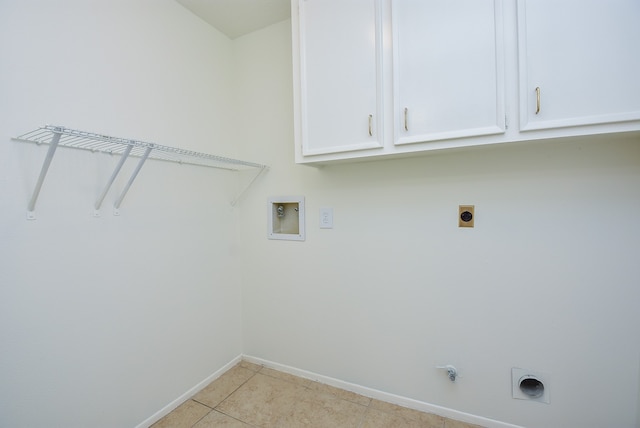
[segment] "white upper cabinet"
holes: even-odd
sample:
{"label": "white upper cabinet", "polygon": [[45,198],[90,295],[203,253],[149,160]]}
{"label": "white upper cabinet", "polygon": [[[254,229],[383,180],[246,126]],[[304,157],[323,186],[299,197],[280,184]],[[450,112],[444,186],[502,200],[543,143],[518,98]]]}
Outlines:
{"label": "white upper cabinet", "polygon": [[382,47],[381,0],[294,0],[292,4],[294,32],[298,31],[299,39],[294,41],[294,52],[297,41],[299,57],[294,56],[294,63],[297,68],[299,106],[296,110],[296,132],[301,144],[300,150],[303,156],[381,148],[383,143],[382,70]]}
{"label": "white upper cabinet", "polygon": [[391,0],[393,52],[394,139],[396,145],[503,133],[505,129],[505,98],[503,26],[501,4],[493,0],[454,0],[442,1],[408,0]]}
{"label": "white upper cabinet", "polygon": [[294,77],[294,120],[297,163],[322,163],[340,160],[386,156],[405,156],[427,151],[511,142],[640,131],[640,0],[292,0],[292,30]]}
{"label": "white upper cabinet", "polygon": [[524,131],[627,122],[640,119],[640,0],[519,0],[517,4],[520,100],[520,129]]}

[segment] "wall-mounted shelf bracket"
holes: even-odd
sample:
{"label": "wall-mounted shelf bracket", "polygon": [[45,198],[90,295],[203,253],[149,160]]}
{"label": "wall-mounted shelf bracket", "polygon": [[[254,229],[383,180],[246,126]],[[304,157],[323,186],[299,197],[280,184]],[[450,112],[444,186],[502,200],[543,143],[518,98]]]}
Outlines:
{"label": "wall-mounted shelf bracket", "polygon": [[44,161],[33,193],[28,205],[27,214],[27,220],[36,220],[35,211],[35,207],[40,191],[54,155],[62,136],[60,128],[53,128],[51,131],[51,138],[49,147]]}
{"label": "wall-mounted shelf bracket", "polygon": [[242,189],[235,198],[231,201],[231,205],[234,206],[239,202],[246,192],[258,178],[260,175],[268,169],[268,167],[264,166],[263,167],[258,169],[257,171],[248,183]]}
{"label": "wall-mounted shelf bracket", "polygon": [[100,214],[100,209],[104,199],[119,173],[121,169],[131,152],[133,146],[128,146],[123,153],[119,161],[103,191],[94,205],[94,216],[99,218]]}
{"label": "wall-mounted shelf bracket", "polygon": [[125,139],[71,129],[59,126],[46,125],[16,137],[14,140],[39,144],[50,144],[32,196],[28,206],[27,219],[34,220],[36,203],[45,178],[55,153],[58,146],[122,155],[118,163],[100,195],[94,205],[94,216],[99,217],[101,207],[107,194],[112,186],[126,161],[131,156],[140,158],[138,163],[121,193],[114,205],[114,215],[119,215],[119,210],[124,198],[147,159],[152,159],[173,162],[181,164],[194,165],[233,171],[256,170],[255,176],[231,203],[234,206],[263,171],[267,169],[265,165],[176,148],[142,141]]}
{"label": "wall-mounted shelf bracket", "polygon": [[147,147],[143,155],[139,161],[129,180],[126,185],[121,194],[114,204],[114,215],[119,215],[119,209],[122,202],[125,196],[146,160],[147,160],[152,150],[152,147]]}

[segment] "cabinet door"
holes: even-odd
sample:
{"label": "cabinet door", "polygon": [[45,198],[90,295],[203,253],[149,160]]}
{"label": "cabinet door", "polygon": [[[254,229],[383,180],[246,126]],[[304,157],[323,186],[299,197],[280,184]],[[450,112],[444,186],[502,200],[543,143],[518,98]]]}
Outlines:
{"label": "cabinet door", "polygon": [[300,118],[302,145],[302,152],[304,156],[383,147],[383,136],[381,90],[382,79],[381,26],[381,0],[299,0],[300,66]]}
{"label": "cabinet door", "polygon": [[520,108],[520,124],[522,130],[568,127],[578,125],[620,122],[640,119],[640,1],[636,0],[518,0],[518,12]]}
{"label": "cabinet door", "polygon": [[395,144],[401,144],[504,133],[505,129],[504,36],[501,4],[500,0],[392,0],[392,10],[394,73]]}

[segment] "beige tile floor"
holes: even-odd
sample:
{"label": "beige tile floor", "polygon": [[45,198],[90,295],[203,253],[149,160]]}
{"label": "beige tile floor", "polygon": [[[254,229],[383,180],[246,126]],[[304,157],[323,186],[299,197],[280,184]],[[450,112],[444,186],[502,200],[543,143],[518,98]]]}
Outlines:
{"label": "beige tile floor", "polygon": [[480,428],[477,426],[398,406],[309,380],[243,361],[228,371],[152,426],[154,428],[200,428],[213,427],[246,428],[252,427],[277,428],[304,427],[333,428],[351,427],[358,428],[378,428],[382,427],[405,428],[421,427],[428,428]]}

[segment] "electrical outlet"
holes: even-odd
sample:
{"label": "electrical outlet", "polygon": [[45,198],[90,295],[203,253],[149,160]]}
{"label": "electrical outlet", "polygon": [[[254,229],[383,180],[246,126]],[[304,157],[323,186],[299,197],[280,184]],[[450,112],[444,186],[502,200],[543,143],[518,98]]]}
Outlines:
{"label": "electrical outlet", "polygon": [[458,220],[458,226],[463,227],[474,228],[475,212],[475,205],[459,205]]}

